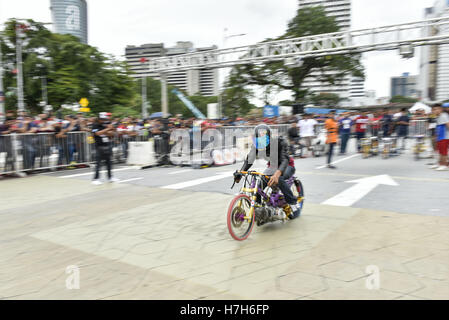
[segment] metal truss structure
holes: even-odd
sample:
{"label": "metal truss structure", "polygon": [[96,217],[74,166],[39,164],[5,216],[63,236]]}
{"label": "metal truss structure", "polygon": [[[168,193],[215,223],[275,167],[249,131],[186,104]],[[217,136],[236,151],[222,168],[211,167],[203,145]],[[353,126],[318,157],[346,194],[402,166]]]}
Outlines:
{"label": "metal truss structure", "polygon": [[271,41],[258,43],[253,45],[207,51],[153,59],[149,60],[149,73],[165,74],[175,71],[209,68],[221,68],[244,64],[255,64],[292,58],[302,58],[344,54],[358,54],[371,51],[401,49],[427,45],[437,45],[449,43],[449,16],[433,19],[352,31],[348,31]]}

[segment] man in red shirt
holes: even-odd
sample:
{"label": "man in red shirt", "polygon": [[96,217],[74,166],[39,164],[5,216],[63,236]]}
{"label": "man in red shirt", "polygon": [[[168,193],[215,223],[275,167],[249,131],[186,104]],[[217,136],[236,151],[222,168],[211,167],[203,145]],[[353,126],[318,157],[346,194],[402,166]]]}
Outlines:
{"label": "man in red shirt", "polygon": [[356,131],[358,153],[361,149],[361,141],[365,136],[367,125],[369,121],[369,119],[367,115],[369,113],[365,112],[364,111],[361,115],[354,120],[356,127]]}
{"label": "man in red shirt", "polygon": [[371,120],[372,127],[373,133],[372,131],[373,136],[374,136],[378,137],[381,126],[382,114],[378,112],[376,112],[375,111],[374,116]]}

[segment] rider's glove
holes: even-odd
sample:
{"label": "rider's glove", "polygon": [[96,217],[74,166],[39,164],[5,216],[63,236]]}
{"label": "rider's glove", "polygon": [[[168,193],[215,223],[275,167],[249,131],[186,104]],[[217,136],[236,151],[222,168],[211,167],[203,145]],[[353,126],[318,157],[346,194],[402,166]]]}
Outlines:
{"label": "rider's glove", "polygon": [[234,171],[234,181],[237,183],[239,183],[241,179],[243,176],[240,172],[236,171],[235,173]]}

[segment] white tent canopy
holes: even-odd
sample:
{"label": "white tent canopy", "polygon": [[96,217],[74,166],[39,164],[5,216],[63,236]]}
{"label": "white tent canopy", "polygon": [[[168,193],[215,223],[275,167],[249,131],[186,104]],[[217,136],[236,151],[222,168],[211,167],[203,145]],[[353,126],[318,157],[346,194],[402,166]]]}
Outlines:
{"label": "white tent canopy", "polygon": [[412,113],[413,113],[420,109],[426,111],[424,112],[428,114],[431,113],[432,109],[427,105],[421,102],[416,102],[414,106],[408,110]]}

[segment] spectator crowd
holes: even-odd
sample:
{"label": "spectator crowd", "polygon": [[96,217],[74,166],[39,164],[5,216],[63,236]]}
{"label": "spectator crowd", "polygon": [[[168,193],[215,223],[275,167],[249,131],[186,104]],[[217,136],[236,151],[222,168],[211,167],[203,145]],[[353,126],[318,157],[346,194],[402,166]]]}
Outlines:
{"label": "spectator crowd", "polygon": [[[307,152],[310,148],[320,129],[328,134],[323,144],[328,144],[328,164],[330,164],[330,153],[334,150],[334,146],[338,146],[339,154],[347,154],[348,140],[354,136],[357,141],[357,148],[360,153],[361,141],[367,134],[382,137],[396,136],[400,142],[401,148],[405,148],[405,142],[409,133],[409,125],[411,120],[426,120],[426,128],[431,133],[433,149],[442,157],[438,164],[433,164],[437,170],[447,170],[447,144],[446,131],[442,134],[438,132],[439,125],[445,121],[447,114],[441,106],[435,106],[430,114],[421,109],[411,114],[407,109],[397,110],[386,109],[379,111],[354,111],[338,114],[334,112],[329,114],[307,114],[276,117],[272,118],[252,117],[244,117],[200,120],[193,118],[183,118],[181,114],[167,119],[155,118],[156,119],[132,117],[117,118],[110,115],[108,124],[114,126],[114,135],[125,140],[137,137],[150,138],[164,135],[169,136],[171,131],[178,129],[191,129],[195,126],[200,126],[202,130],[213,128],[233,126],[254,126],[263,122],[270,125],[289,124],[288,137],[291,144],[299,144],[307,150],[300,157],[308,157]],[[77,144],[68,138],[68,133],[79,132],[91,132],[100,119],[96,117],[91,117],[83,113],[63,116],[57,116],[53,114],[40,114],[34,117],[24,112],[16,115],[12,112],[7,112],[5,120],[0,123],[0,153],[9,149],[6,142],[2,137],[15,133],[30,136],[41,133],[53,134],[54,139],[62,141],[68,141],[57,148],[59,153],[58,165],[62,165],[64,156],[68,163],[75,164],[73,156],[77,148]],[[27,159],[26,167],[34,167],[35,153]],[[36,140],[24,141],[24,148],[34,149],[33,144]],[[124,151],[126,157],[127,147],[125,142]],[[327,121],[332,118],[332,122]]]}

